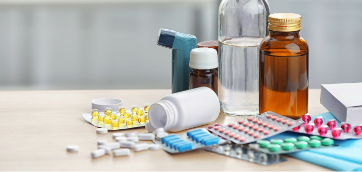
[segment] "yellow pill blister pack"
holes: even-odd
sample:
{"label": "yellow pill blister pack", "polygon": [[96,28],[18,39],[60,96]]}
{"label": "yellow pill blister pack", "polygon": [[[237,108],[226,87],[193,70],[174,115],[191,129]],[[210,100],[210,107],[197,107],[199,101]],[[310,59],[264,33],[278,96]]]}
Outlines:
{"label": "yellow pill blister pack", "polygon": [[128,129],[133,128],[144,127],[148,121],[148,111],[150,107],[147,103],[143,108],[143,109],[136,106],[132,106],[130,110],[126,110],[124,107],[120,107],[118,111],[114,111],[110,108],[106,108],[104,112],[101,112],[97,109],[93,109],[91,113],[87,113],[83,114],[84,119],[93,125],[100,128],[106,128],[109,130],[117,130]]}

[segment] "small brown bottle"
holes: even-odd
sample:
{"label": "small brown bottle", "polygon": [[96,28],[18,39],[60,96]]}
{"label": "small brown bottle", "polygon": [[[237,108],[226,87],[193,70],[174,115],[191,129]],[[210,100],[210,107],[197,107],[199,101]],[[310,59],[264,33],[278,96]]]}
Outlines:
{"label": "small brown bottle", "polygon": [[269,25],[270,35],[263,40],[260,47],[259,82],[259,112],[262,113],[267,111],[271,111],[295,119],[299,118],[308,112],[308,80],[309,76],[308,67],[308,46],[305,40],[299,36],[299,32],[301,28],[300,24],[301,20],[301,16],[293,13],[277,13],[269,15]]}
{"label": "small brown bottle", "polygon": [[190,56],[190,61],[189,65],[192,70],[190,73],[190,89],[195,88],[202,87],[206,87],[211,88],[217,95],[218,93],[218,73],[216,69],[217,67],[218,69],[218,56],[216,50],[211,48],[196,48],[191,51]]}

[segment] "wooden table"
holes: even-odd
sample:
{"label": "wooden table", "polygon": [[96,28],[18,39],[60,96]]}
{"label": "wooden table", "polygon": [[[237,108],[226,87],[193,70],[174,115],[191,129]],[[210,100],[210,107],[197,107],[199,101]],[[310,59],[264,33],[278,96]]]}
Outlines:
{"label": "wooden table", "polygon": [[[214,170],[282,170],[294,171],[301,170],[329,170],[322,167],[285,156],[289,161],[269,166],[263,166],[227,157],[202,150],[198,150],[179,154],[170,154],[160,149],[156,151],[131,152],[131,157],[114,157],[107,155],[97,159],[92,159],[90,153],[97,148],[97,140],[104,139],[112,143],[112,131],[106,134],[96,134],[95,128],[84,120],[81,114],[91,111],[91,100],[96,98],[107,97],[119,98],[123,100],[126,108],[134,104],[139,105],[146,103],[154,103],[172,91],[168,90],[78,90],[74,91],[0,91],[0,133],[1,137],[0,146],[0,170],[122,170]],[[320,90],[310,90],[309,97],[309,111],[313,116],[327,111],[319,102]],[[66,152],[66,146],[76,144],[80,148],[79,152],[73,153]],[[145,128],[117,131],[123,133],[130,132],[145,133]],[[217,123],[227,122],[234,119],[221,114]]]}

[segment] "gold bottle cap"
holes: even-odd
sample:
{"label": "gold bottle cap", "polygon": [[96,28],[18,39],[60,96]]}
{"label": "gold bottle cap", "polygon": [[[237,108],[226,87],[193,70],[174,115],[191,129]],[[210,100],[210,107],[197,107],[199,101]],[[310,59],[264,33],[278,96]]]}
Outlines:
{"label": "gold bottle cap", "polygon": [[268,20],[269,18],[269,27],[268,25],[269,30],[276,31],[284,32],[297,31],[301,30],[301,24],[300,26],[301,20],[301,15],[293,13],[276,13],[269,15]]}

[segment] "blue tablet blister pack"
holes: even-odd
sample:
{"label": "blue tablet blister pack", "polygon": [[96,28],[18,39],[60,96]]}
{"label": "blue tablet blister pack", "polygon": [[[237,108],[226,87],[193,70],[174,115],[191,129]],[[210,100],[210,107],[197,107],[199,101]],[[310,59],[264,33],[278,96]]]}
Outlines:
{"label": "blue tablet blister pack", "polygon": [[170,153],[179,153],[189,151],[214,145],[219,144],[225,143],[226,141],[216,136],[212,135],[205,129],[196,129],[194,130],[190,130],[185,133],[168,135],[169,136],[164,137],[159,140],[154,140],[154,143],[158,144],[162,147],[161,148]]}

